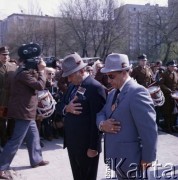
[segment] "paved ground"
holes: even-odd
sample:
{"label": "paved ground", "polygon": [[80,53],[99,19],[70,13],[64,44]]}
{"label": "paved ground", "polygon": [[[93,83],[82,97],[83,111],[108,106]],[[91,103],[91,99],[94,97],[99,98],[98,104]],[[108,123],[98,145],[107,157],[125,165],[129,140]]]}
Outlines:
{"label": "paved ground", "polygon": [[[12,168],[17,171],[18,176],[14,175],[14,180],[73,180],[72,175],[66,149],[64,150],[62,146],[63,139],[58,139],[51,142],[43,140],[45,146],[43,149],[43,155],[45,160],[49,160],[50,162],[49,166],[39,167],[34,169],[29,166],[28,153],[24,144],[18,151],[11,165]],[[159,171],[152,171],[150,180],[159,179],[159,176],[163,176],[166,172],[170,171],[165,178],[160,179],[173,179],[178,178],[178,134],[171,135],[160,132],[159,131],[158,153],[157,162],[158,164],[154,167]],[[104,180],[106,176],[106,168],[103,162],[103,154],[101,154],[99,165],[98,175],[97,180]],[[154,175],[153,172],[159,172]],[[171,178],[168,178],[170,174]]]}

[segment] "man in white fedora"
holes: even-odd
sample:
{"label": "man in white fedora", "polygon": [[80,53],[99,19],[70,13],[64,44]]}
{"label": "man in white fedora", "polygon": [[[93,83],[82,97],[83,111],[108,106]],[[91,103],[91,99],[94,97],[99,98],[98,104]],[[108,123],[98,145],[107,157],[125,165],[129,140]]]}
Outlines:
{"label": "man in white fedora", "polygon": [[101,69],[101,73],[106,73],[108,77],[110,83],[114,89],[108,95],[106,103],[102,110],[97,114],[97,125],[99,129],[105,133],[105,153],[106,161],[111,169],[115,171],[118,179],[139,179],[143,175],[140,170],[146,170],[145,168],[156,158],[157,140],[157,127],[155,122],[156,118],[156,114],[154,108],[153,102],[146,88],[140,85],[128,75],[131,67],[129,63],[128,56],[124,54],[111,53],[107,57],[105,63],[105,67]]}
{"label": "man in white fedora", "polygon": [[96,114],[101,110],[105,103],[106,96],[105,91],[103,87],[99,82],[92,78],[86,70],[87,65],[77,53],[73,53],[65,57],[62,63],[63,77],[67,77],[70,84],[68,89],[64,98],[63,104],[61,108],[63,111],[65,116],[64,121],[64,130],[65,134],[64,139],[64,146],[67,147],[70,162],[73,174],[74,180],[96,180],[97,174],[99,155],[101,151],[101,134],[98,129],[96,125]]}

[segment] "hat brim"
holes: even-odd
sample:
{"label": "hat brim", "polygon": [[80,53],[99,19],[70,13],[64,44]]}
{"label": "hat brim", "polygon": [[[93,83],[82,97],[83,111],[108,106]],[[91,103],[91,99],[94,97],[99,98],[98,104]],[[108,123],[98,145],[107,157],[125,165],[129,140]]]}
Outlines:
{"label": "hat brim", "polygon": [[62,77],[66,77],[82,69],[88,65],[87,63],[82,63],[82,64],[74,69],[71,70],[63,73],[62,76]]}
{"label": "hat brim", "polygon": [[140,59],[138,60],[147,61],[147,58],[143,58],[145,59]]}
{"label": "hat brim", "polygon": [[131,63],[131,65],[125,68],[119,69],[111,69],[105,68],[105,67],[100,70],[101,73],[107,73],[111,72],[122,71],[131,69],[132,65]]}

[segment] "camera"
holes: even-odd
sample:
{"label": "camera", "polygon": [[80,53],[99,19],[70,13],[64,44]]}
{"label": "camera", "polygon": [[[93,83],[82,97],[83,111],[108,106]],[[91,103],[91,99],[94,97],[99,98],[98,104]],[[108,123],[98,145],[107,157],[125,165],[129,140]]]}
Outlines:
{"label": "camera", "polygon": [[41,53],[41,49],[39,45],[39,44],[31,42],[32,43],[27,44],[23,44],[23,45],[19,47],[18,52],[18,54],[20,58],[24,63],[25,68],[28,69],[38,69],[37,67],[38,63],[39,65],[40,59],[39,57]]}
{"label": "camera", "polygon": [[44,60],[46,64],[47,68],[48,67],[56,68],[57,64],[56,63],[56,58],[54,57],[47,57],[45,58],[44,59]]}
{"label": "camera", "polygon": [[33,69],[38,70],[38,66],[36,66],[40,63],[41,59],[42,58],[37,57],[33,57],[35,58],[28,59],[24,61],[25,67],[27,69]]}

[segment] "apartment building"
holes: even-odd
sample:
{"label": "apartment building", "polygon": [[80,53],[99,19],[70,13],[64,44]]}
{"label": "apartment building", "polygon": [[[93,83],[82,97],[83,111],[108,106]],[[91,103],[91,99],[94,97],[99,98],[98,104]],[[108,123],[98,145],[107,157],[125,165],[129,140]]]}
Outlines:
{"label": "apartment building", "polygon": [[12,41],[13,43],[13,47],[11,47],[11,52],[12,54],[16,52],[17,52],[17,47],[18,47],[22,44],[27,43],[33,41],[38,42],[43,49],[43,52],[47,55],[56,55],[56,29],[58,25],[59,18],[56,19],[55,17],[47,16],[30,15],[24,14],[11,14],[11,15],[7,17],[7,18],[0,22],[0,46],[6,44],[11,45]]}
{"label": "apartment building", "polygon": [[117,12],[122,14],[122,18],[125,19],[126,32],[125,35],[125,41],[127,44],[127,51],[131,59],[136,59],[139,54],[145,53],[149,56],[154,58],[157,54],[158,48],[155,52],[155,47],[160,41],[161,36],[160,33],[159,29],[156,25],[160,19],[161,17],[162,22],[166,22],[167,20],[167,7],[159,7],[159,5],[150,5],[149,3],[145,5],[141,5],[127,4],[122,6],[117,9],[116,10],[116,14]]}
{"label": "apartment building", "polygon": [[[157,58],[159,58],[163,36],[172,28],[177,25],[178,14],[177,10],[178,4],[178,0],[168,0],[168,7],[162,7],[157,4],[153,5],[148,4],[144,5],[126,4],[116,9],[115,10],[115,17],[119,14],[120,18],[118,23],[122,23],[124,33],[122,39],[123,39],[122,44],[124,50],[123,53],[127,53],[129,55],[130,59],[135,60],[139,54],[146,53],[152,62]],[[57,52],[62,53],[63,44],[59,44],[58,38],[61,34],[59,36],[59,31],[64,28],[63,32],[69,31],[69,28],[65,28],[64,22],[62,18],[56,18],[48,16],[29,15],[23,14],[12,14],[2,21],[0,21],[0,46],[11,41],[16,42],[17,47],[12,47],[17,48],[21,44],[25,42],[30,42],[32,37],[39,43],[43,49],[43,52],[47,55],[53,55],[58,56]],[[69,41],[76,46],[75,39],[67,37]],[[167,23],[170,19],[171,15],[175,17],[172,19],[172,23]],[[173,35],[172,38],[176,38]],[[14,53],[16,50],[14,48]]]}

